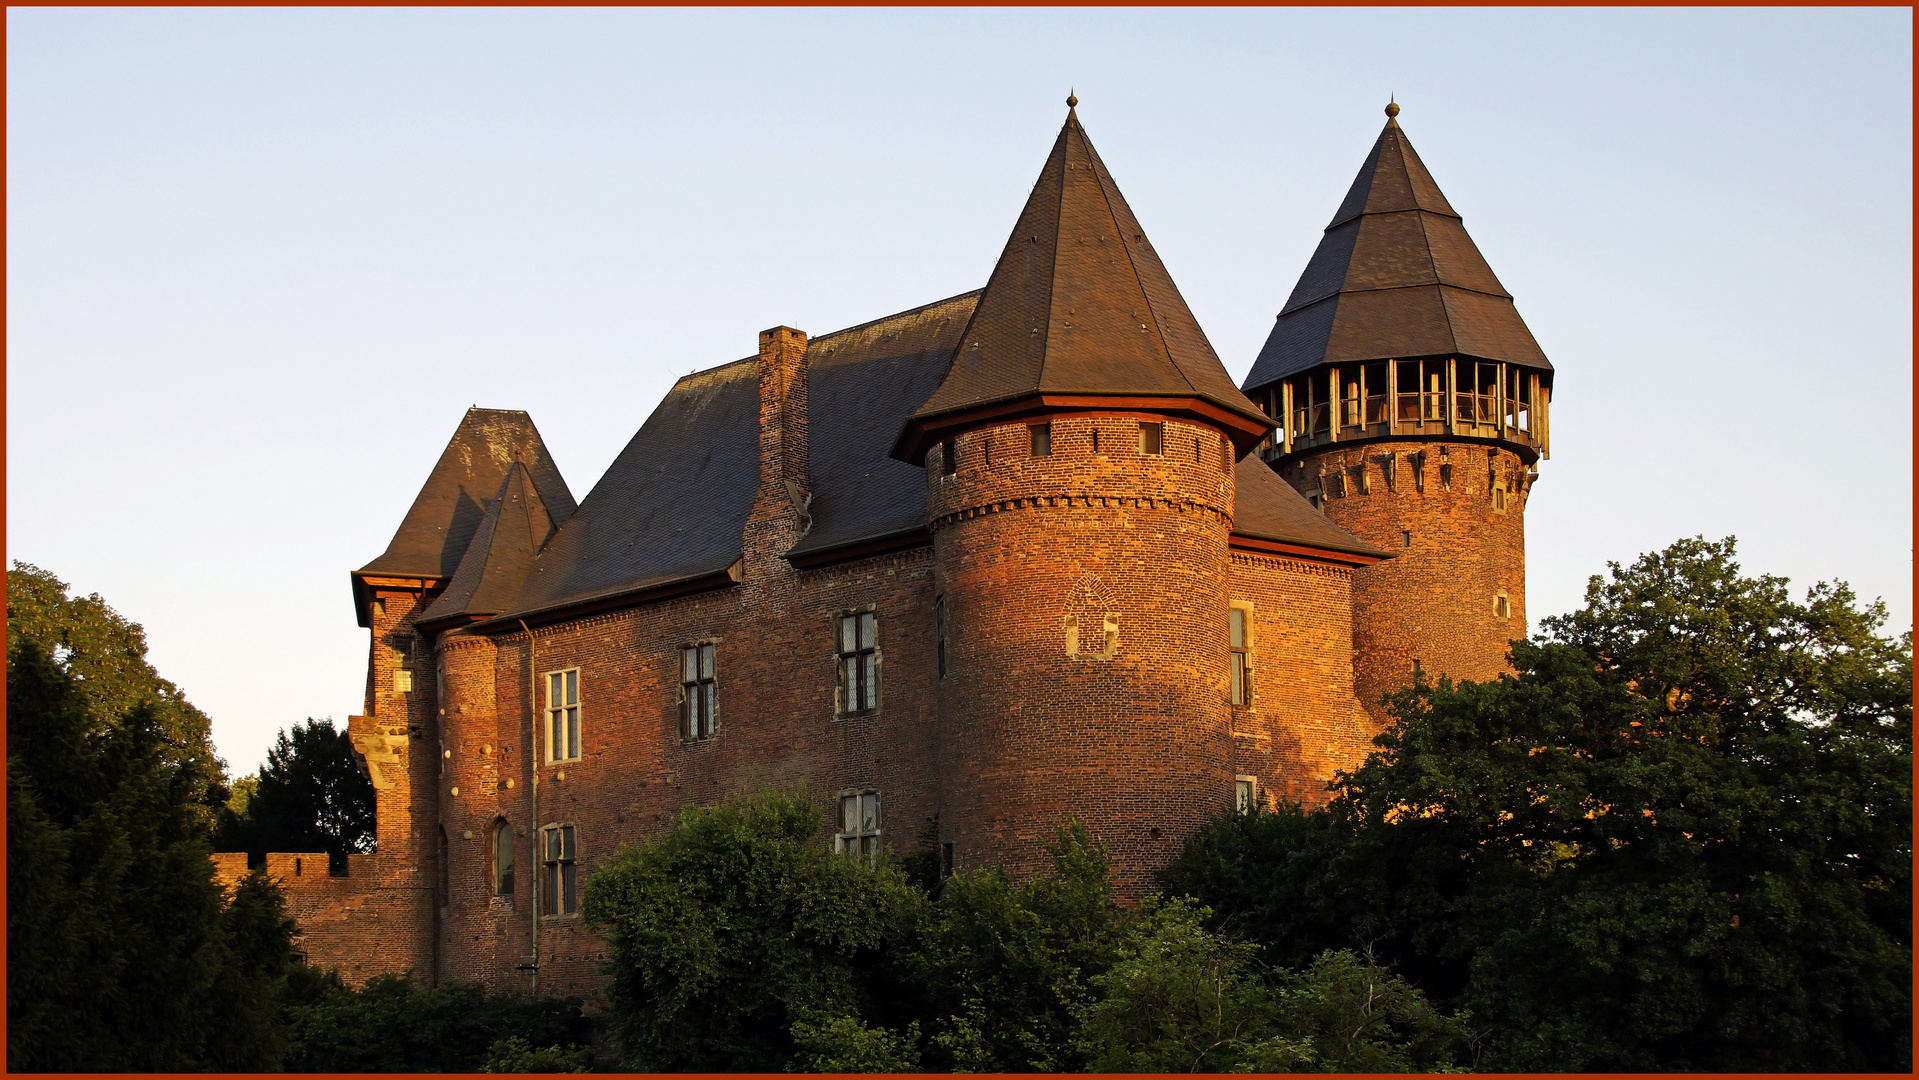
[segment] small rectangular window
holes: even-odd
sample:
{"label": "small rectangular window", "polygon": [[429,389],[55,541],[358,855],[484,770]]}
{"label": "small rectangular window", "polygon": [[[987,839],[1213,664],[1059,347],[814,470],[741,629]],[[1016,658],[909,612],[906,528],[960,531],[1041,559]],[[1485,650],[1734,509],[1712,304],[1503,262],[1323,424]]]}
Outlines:
{"label": "small rectangular window", "polygon": [[957,448],[955,439],[947,439],[940,444],[941,454],[941,472],[948,475],[956,474],[957,464]]}
{"label": "small rectangular window", "polygon": [[881,829],[879,792],[872,790],[842,793],[838,813],[839,831],[835,838],[834,851],[850,859],[865,858],[870,862],[876,862],[879,853]]}
{"label": "small rectangular window", "polygon": [[1250,655],[1250,643],[1245,608],[1229,608],[1229,631],[1231,703],[1236,706],[1250,705],[1252,698]]}
{"label": "small rectangular window", "polygon": [[1051,455],[1050,423],[1029,425],[1030,451],[1031,455],[1035,457]]}
{"label": "small rectangular window", "polygon": [[716,660],[714,643],[684,646],[680,651],[681,711],[680,724],[682,737],[689,739],[702,739],[714,736],[716,729]]}
{"label": "small rectangular window", "polygon": [[1253,777],[1242,774],[1235,779],[1235,811],[1242,814],[1251,813],[1258,807],[1257,780]]}
{"label": "small rectangular window", "polygon": [[1163,454],[1163,423],[1155,422],[1141,422],[1139,428],[1139,449],[1141,454],[1157,456]]}
{"label": "small rectangular window", "polygon": [[580,757],[579,669],[548,673],[547,680],[547,761],[552,762],[575,760]]}
{"label": "small rectangular window", "polygon": [[843,713],[863,712],[877,708],[879,699],[876,616],[873,612],[843,614],[837,618],[836,637],[839,678],[839,711]]}
{"label": "small rectangular window", "polygon": [[578,909],[575,830],[573,825],[551,825],[542,830],[543,868],[541,911],[543,915],[573,915]]}

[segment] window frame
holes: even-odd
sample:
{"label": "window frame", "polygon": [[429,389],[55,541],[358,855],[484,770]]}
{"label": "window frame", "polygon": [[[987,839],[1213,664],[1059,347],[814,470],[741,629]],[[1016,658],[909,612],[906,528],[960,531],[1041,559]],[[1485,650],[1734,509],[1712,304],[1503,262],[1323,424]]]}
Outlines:
{"label": "window frame", "polygon": [[[675,680],[678,687],[678,726],[680,738],[687,742],[705,741],[717,737],[719,713],[717,702],[717,638],[708,638],[681,645],[674,652]],[[697,699],[704,702],[704,714],[696,716],[692,689],[698,689]]]}
{"label": "window frame", "polygon": [[[884,837],[883,802],[880,789],[874,787],[842,788],[835,797],[836,829],[832,850],[834,854],[853,860],[863,857],[876,866]],[[848,802],[854,802],[862,817],[857,821],[849,823],[847,818]],[[864,827],[869,823],[864,816],[865,801],[870,798],[872,811],[869,829]]]}
{"label": "window frame", "polygon": [[[1233,601],[1229,603],[1227,623],[1227,641],[1229,653],[1228,688],[1228,700],[1231,707],[1246,709],[1254,707],[1256,696],[1252,659],[1254,652],[1254,611],[1252,603]],[[1233,644],[1233,625],[1235,615],[1239,615],[1240,645]]]}
{"label": "window frame", "polygon": [[1257,776],[1238,773],[1235,777],[1234,788],[1234,809],[1236,813],[1243,814],[1254,813],[1261,809],[1259,785]]}
{"label": "window frame", "polygon": [[[542,679],[546,689],[545,722],[542,735],[544,756],[546,764],[559,764],[581,760],[582,711],[579,689],[581,669],[577,666],[547,671]],[[557,754],[556,733],[563,731],[568,738],[570,754]],[[555,685],[564,688],[569,699],[555,704]]]}
{"label": "window frame", "polygon": [[1141,456],[1164,457],[1165,435],[1165,422],[1139,421],[1139,452]]}
{"label": "window frame", "polygon": [[[538,884],[547,887],[539,889],[539,910],[542,918],[578,917],[579,911],[577,826],[572,822],[555,822],[542,826],[539,833],[540,847],[537,853],[540,878]],[[553,846],[555,839],[560,842],[557,854]]]}
{"label": "window frame", "polygon": [[1047,457],[1052,455],[1051,436],[1051,425],[1048,421],[1040,423],[1027,425],[1029,432],[1029,457]]}
{"label": "window frame", "polygon": [[[835,714],[842,717],[873,714],[880,709],[883,680],[881,656],[878,640],[876,605],[868,605],[860,608],[846,609],[834,614],[831,625],[835,664]],[[847,665],[850,660],[854,665],[853,702],[848,702]],[[848,649],[847,622],[853,623],[852,649]]]}
{"label": "window frame", "polygon": [[[510,903],[514,901],[516,887],[517,835],[510,822],[503,816],[498,816],[488,834],[489,899]],[[502,839],[504,843],[506,857],[502,866]]]}

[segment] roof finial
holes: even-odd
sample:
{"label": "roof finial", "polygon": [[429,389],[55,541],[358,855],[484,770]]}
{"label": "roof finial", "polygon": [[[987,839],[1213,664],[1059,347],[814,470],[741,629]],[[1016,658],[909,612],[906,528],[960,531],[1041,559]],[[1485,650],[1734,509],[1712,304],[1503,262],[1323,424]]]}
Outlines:
{"label": "roof finial", "polygon": [[1390,118],[1396,118],[1402,108],[1397,104],[1392,95],[1389,95],[1389,103],[1385,108],[1386,115]]}
{"label": "roof finial", "polygon": [[1078,100],[1073,89],[1069,89],[1069,95],[1066,101],[1070,109],[1076,107]]}

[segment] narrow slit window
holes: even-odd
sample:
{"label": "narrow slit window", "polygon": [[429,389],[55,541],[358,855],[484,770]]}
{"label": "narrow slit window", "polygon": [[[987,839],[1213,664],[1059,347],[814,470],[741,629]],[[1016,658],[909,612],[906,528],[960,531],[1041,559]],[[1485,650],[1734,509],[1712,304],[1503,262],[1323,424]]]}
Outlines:
{"label": "narrow slit window", "polygon": [[496,822],[492,838],[493,842],[490,862],[492,870],[492,896],[509,899],[514,896],[515,882],[514,868],[515,858],[514,831],[508,822],[502,819]]}
{"label": "narrow slit window", "polygon": [[1157,422],[1142,422],[1139,426],[1139,448],[1142,455],[1158,456],[1163,454],[1163,446],[1164,424]]}
{"label": "narrow slit window", "polygon": [[577,874],[577,857],[574,825],[554,825],[543,829],[543,873],[541,905],[543,915],[570,915],[578,911]]}
{"label": "narrow slit window", "polygon": [[548,762],[576,760],[580,757],[579,669],[548,673],[547,728]]}
{"label": "narrow slit window", "polygon": [[941,470],[943,474],[950,475],[956,473],[957,465],[957,452],[956,439],[947,439],[940,444],[941,454]]}
{"label": "narrow slit window", "polygon": [[876,614],[872,612],[842,614],[837,619],[837,652],[840,677],[839,700],[841,713],[863,712],[877,708],[879,700]]}
{"label": "narrow slit window", "polygon": [[714,643],[685,646],[681,650],[681,732],[685,739],[700,739],[711,737],[716,732],[716,660]]}
{"label": "narrow slit window", "polygon": [[1050,423],[1028,425],[1029,435],[1030,455],[1034,457],[1051,456],[1051,440]]}
{"label": "narrow slit window", "polygon": [[948,663],[947,650],[947,627],[946,608],[943,595],[936,597],[934,607],[936,658],[936,669],[938,677],[942,678],[946,675]]}

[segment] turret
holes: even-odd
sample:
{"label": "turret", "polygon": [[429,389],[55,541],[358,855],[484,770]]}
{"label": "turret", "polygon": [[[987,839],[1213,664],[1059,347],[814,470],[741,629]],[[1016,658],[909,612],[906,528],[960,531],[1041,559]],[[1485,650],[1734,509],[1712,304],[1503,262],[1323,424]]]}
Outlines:
{"label": "turret", "polygon": [[1526,635],[1523,513],[1540,459],[1549,456],[1552,366],[1396,121],[1399,107],[1390,103],[1387,123],[1282,311],[1244,386],[1281,426],[1261,452],[1274,469],[1337,524],[1400,557],[1354,572],[1356,689],[1377,722],[1385,722],[1381,693],[1409,684],[1417,673],[1485,681],[1505,670],[1509,641]]}
{"label": "turret", "polygon": [[925,467],[935,553],[941,838],[961,870],[1001,860],[1016,874],[1041,869],[1054,826],[1077,813],[1111,850],[1122,893],[1136,894],[1204,816],[1228,804],[1235,790],[1227,691],[1228,536],[1232,523],[1235,463],[1266,435],[1269,423],[1233,385],[1073,113],[1069,116],[970,320],[944,382],[906,422],[894,455]]}

